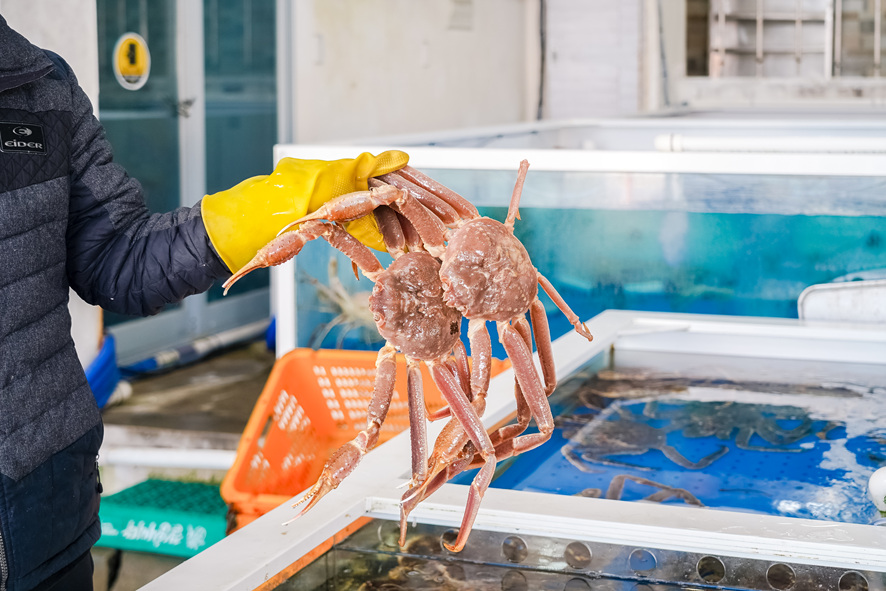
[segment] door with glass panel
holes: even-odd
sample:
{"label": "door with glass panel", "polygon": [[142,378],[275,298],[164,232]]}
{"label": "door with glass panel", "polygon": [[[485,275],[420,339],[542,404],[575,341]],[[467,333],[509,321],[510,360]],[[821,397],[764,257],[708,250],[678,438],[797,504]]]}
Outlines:
{"label": "door with glass panel", "polygon": [[[212,193],[232,187],[246,178],[270,172],[273,162],[272,149],[277,137],[275,17],[275,0],[204,0],[204,5],[206,145],[206,179],[207,193]],[[268,287],[268,272],[250,274],[238,282],[228,296]],[[217,284],[208,293],[209,302],[221,300],[223,290]]]}
{"label": "door with glass panel", "polygon": [[[201,3],[182,0],[97,0],[100,73],[100,94],[98,112],[114,150],[114,156],[142,185],[149,209],[156,213],[196,204],[203,195],[225,189],[248,177],[268,173],[272,166],[272,148],[276,141],[275,0],[205,0]],[[124,365],[209,335],[245,326],[258,326],[269,317],[268,273],[257,273],[242,281],[223,299],[219,287],[169,306],[157,316],[145,319],[106,313],[105,327],[116,336],[120,363]],[[141,36],[151,60],[146,82],[136,89],[124,87],[114,72],[114,52],[121,38],[130,32]]]}

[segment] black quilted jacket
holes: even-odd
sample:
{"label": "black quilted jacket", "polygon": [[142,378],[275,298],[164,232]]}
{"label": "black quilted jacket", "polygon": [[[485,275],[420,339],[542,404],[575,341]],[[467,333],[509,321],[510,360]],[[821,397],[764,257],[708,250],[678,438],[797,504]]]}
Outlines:
{"label": "black quilted jacket", "polygon": [[60,57],[36,48],[12,30],[0,16],[0,591],[28,590],[87,551],[99,536],[96,458],[101,440],[101,418],[74,349],[67,303],[70,286],[87,302],[127,314],[153,314],[165,304],[204,290],[229,272],[215,253],[203,228],[199,205],[160,215],[148,215],[139,184],[112,161],[111,149],[87,99],[67,64]]}

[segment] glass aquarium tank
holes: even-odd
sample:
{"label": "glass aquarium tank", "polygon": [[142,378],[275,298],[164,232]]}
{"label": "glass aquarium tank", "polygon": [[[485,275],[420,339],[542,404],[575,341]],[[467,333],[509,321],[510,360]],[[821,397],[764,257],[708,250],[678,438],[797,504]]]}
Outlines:
{"label": "glass aquarium tank", "polygon": [[[886,232],[882,222],[886,207],[886,178],[838,174],[747,174],[743,173],[558,171],[533,169],[531,159],[514,234],[522,241],[539,271],[548,278],[580,318],[589,318],[608,309],[798,318],[798,297],[807,286],[867,276],[886,277]],[[359,314],[373,285],[366,279],[356,280],[347,259],[325,244],[310,244],[296,260],[298,287],[298,346],[378,349],[381,344],[370,316]],[[516,177],[515,170],[427,169],[429,175],[477,204],[482,215],[503,221]],[[554,339],[572,328],[542,292]],[[341,289],[337,298],[325,294],[336,281]],[[502,359],[505,353],[494,337],[495,354]],[[336,261],[336,275],[329,275],[329,261]],[[383,265],[391,259],[380,254]],[[308,154],[300,149],[292,155]]]}
{"label": "glass aquarium tank", "polygon": [[[883,445],[886,434],[886,392],[882,364],[843,364],[664,351],[635,351],[628,348],[592,358],[562,381],[550,398],[556,427],[550,440],[538,448],[499,463],[491,488],[540,494],[552,505],[562,496],[789,517],[832,523],[873,524],[881,516],[867,494],[868,478],[886,462]],[[420,523],[411,525],[405,547],[398,547],[399,526],[395,521],[374,520],[338,543],[323,556],[277,589],[393,590],[398,589],[610,589],[614,590],[702,588],[761,589],[874,589],[883,584],[885,574],[826,568],[823,561],[811,566],[650,547],[586,542],[512,532],[474,531],[464,552],[450,553],[441,543],[454,540],[457,529]],[[450,482],[469,486],[477,472],[470,471],[453,478]]]}
{"label": "glass aquarium tank", "polygon": [[[812,589],[861,590],[886,589],[886,529],[867,490],[869,476],[886,464],[882,441],[886,435],[886,330],[881,326],[822,325],[789,319],[609,310],[589,320],[592,343],[571,332],[553,342],[553,355],[560,382],[549,398],[555,425],[550,439],[531,451],[499,462],[464,550],[452,553],[444,546],[459,530],[474,472],[465,472],[451,479],[418,505],[408,517],[404,546],[398,546],[400,502],[411,476],[411,443],[406,432],[366,455],[353,473],[309,512],[286,526],[298,510],[284,503],[155,582],[155,589],[202,584],[221,589],[398,590],[402,589],[613,590],[726,589],[763,591]],[[488,432],[515,422],[516,406],[513,375],[508,369],[491,381],[483,422]],[[445,420],[431,423],[429,441],[434,441]]]}
{"label": "glass aquarium tank", "polygon": [[559,591],[671,591],[699,589],[774,590],[799,589],[833,589],[843,591],[858,591],[881,588],[875,578],[856,571],[840,571],[822,566],[797,569],[785,563],[765,564],[755,560],[722,558],[710,555],[681,552],[639,549],[615,545],[595,544],[531,536],[501,535],[490,532],[476,532],[473,548],[466,550],[464,556],[453,555],[443,547],[442,541],[452,537],[453,530],[438,526],[418,525],[404,549],[397,546],[395,522],[374,520],[274,589],[281,591]]}
{"label": "glass aquarium tank", "polygon": [[[474,202],[481,214],[503,221],[522,159],[529,163],[515,234],[525,245],[536,267],[548,278],[582,319],[609,309],[796,318],[798,296],[809,285],[861,278],[886,277],[886,239],[881,221],[886,210],[886,177],[882,165],[886,119],[872,113],[861,114],[832,109],[816,113],[758,109],[754,113],[684,112],[623,119],[544,121],[323,144],[278,145],[274,158],[338,159],[395,148],[408,152],[411,165]],[[349,310],[371,287],[366,280],[355,281],[348,262],[325,245],[312,247],[297,259],[298,272],[284,281],[298,281],[297,336],[290,337],[290,345],[379,349],[372,325]],[[349,295],[336,304],[316,291],[317,282],[329,284],[328,261],[336,256],[339,281]],[[555,337],[566,333],[570,327],[543,294]],[[329,329],[328,338],[318,344],[315,339]],[[286,306],[296,307],[291,299],[282,299]]]}
{"label": "glass aquarium tank", "polygon": [[[556,426],[550,441],[540,447],[500,463],[493,487],[566,495],[708,507],[752,513],[869,524],[881,516],[866,492],[869,478],[877,468],[886,465],[886,377],[875,372],[839,379],[808,369],[806,375],[791,374],[786,366],[779,372],[746,372],[711,358],[676,370],[686,362],[679,355],[663,354],[659,358],[674,361],[655,366],[614,366],[596,370],[593,363],[562,382],[550,398]],[[459,475],[453,482],[469,484],[474,473]]]}

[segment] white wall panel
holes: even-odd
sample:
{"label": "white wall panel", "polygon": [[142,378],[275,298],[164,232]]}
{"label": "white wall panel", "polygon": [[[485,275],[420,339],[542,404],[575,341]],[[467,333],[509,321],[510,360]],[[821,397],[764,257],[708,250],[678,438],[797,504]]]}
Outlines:
{"label": "white wall panel", "polygon": [[52,51],[63,57],[71,66],[77,75],[78,81],[94,105],[97,104],[99,84],[96,4],[95,0],[42,0],[38,2],[31,0],[0,0],[0,11],[10,26],[38,46]]}
{"label": "white wall panel", "polygon": [[533,0],[384,0],[306,0],[293,3],[293,54],[294,139],[300,143],[376,136],[523,121],[530,101],[535,101],[536,89],[527,90],[526,43],[538,43],[537,38],[527,39],[528,2]]}

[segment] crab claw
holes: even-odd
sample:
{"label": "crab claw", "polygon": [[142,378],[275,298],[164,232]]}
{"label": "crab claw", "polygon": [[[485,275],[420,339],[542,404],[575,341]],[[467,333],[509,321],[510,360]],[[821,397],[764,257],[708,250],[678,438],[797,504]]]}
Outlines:
{"label": "crab claw", "polygon": [[233,275],[223,284],[225,296],[232,285],[241,278],[252,271],[258,269],[282,264],[290,260],[300,253],[306,243],[320,237],[330,240],[329,236],[334,236],[335,230],[332,224],[315,221],[305,223],[297,230],[280,234],[256,252],[253,258]]}
{"label": "crab claw", "polygon": [[581,322],[574,327],[577,333],[585,338],[589,341],[593,341],[593,336],[584,322]]}
{"label": "crab claw", "polygon": [[298,501],[292,505],[293,508],[307,501],[306,505],[292,518],[284,523],[284,526],[296,520],[316,505],[320,499],[333,490],[355,469],[363,455],[367,452],[366,442],[360,433],[356,439],[345,444],[334,453],[327,462],[318,480],[310,490]]}
{"label": "crab claw", "polygon": [[403,496],[400,503],[401,508],[399,545],[403,547],[406,541],[406,537],[408,517],[412,510],[422,501],[432,494],[449,480],[459,474],[470,466],[476,451],[472,443],[468,441],[464,446],[459,456],[450,463],[446,463],[442,461],[436,461],[432,457],[429,473],[424,480],[408,490]]}
{"label": "crab claw", "polygon": [[303,503],[307,502],[295,516],[283,523],[283,525],[288,525],[306,513],[317,504],[322,497],[333,490],[338,486],[329,479],[325,479],[322,475],[319,481],[298,501],[292,505],[293,509]]}

